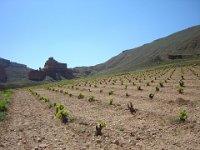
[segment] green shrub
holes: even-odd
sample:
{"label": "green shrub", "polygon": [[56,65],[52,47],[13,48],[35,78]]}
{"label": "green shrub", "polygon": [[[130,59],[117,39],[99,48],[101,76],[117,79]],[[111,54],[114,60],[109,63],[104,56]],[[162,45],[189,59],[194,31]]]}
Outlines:
{"label": "green shrub", "polygon": [[[7,90],[5,91],[0,91],[0,120],[3,120],[5,116],[7,113],[9,101],[9,99],[10,95],[14,92],[11,90]],[[31,93],[31,90],[30,91]]]}
{"label": "green shrub", "polygon": [[141,86],[137,86],[138,91],[139,90],[142,90]]}
{"label": "green shrub", "polygon": [[109,105],[112,105],[113,103],[113,99],[109,99]]}
{"label": "green shrub", "polygon": [[185,120],[186,120],[188,116],[186,110],[182,110],[184,111],[180,111],[178,116],[180,121],[181,122],[185,122]]}
{"label": "green shrub", "polygon": [[96,126],[96,130],[95,135],[97,136],[102,135],[102,130],[105,126],[106,128],[106,123],[103,121],[99,121]]}
{"label": "green shrub", "polygon": [[159,87],[156,87],[156,91],[159,91]]}
{"label": "green shrub", "polygon": [[78,99],[83,99],[84,97],[84,96],[81,92],[78,96]]}
{"label": "green shrub", "polygon": [[90,102],[95,101],[95,97],[93,96],[89,96],[88,101]]}
{"label": "green shrub", "polygon": [[61,109],[63,110],[59,110],[56,114],[56,117],[60,119],[63,123],[67,123],[68,121],[68,115],[69,115],[67,110],[65,109]]}
{"label": "green shrub", "polygon": [[183,94],[184,91],[183,88],[181,88],[181,87],[177,89],[178,93]]}
{"label": "green shrub", "polygon": [[3,99],[4,100],[0,100],[0,112],[4,112],[7,111],[8,107],[7,109],[7,104],[8,104],[7,100]]}
{"label": "green shrub", "polygon": [[184,83],[182,79],[181,81],[180,79],[179,84],[181,87],[184,87]]}
{"label": "green shrub", "polygon": [[59,110],[63,110],[64,109],[64,105],[63,104],[55,103],[54,103],[54,107],[57,109],[56,114]]}
{"label": "green shrub", "polygon": [[106,123],[104,121],[100,121],[98,122],[97,123],[98,126],[106,127]]}
{"label": "green shrub", "polygon": [[72,93],[68,93],[69,97],[72,97]]}
{"label": "green shrub", "polygon": [[125,85],[125,91],[128,87],[128,85]]}

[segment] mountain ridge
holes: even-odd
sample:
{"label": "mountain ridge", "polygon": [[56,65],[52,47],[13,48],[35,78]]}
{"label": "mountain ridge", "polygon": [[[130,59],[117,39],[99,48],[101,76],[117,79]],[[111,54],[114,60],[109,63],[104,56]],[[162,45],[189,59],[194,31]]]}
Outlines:
{"label": "mountain ridge", "polygon": [[137,69],[141,67],[147,67],[150,65],[154,65],[158,64],[162,62],[170,62],[173,60],[169,59],[169,55],[175,55],[190,56],[199,55],[200,53],[200,25],[197,25],[174,33],[169,35],[168,36],[157,39],[150,43],[144,44],[141,46],[134,48],[122,51],[120,54],[113,57],[105,62],[94,66],[88,67],[81,67],[73,68],[77,71],[82,75],[85,71],[90,72],[92,73],[90,74],[103,73],[114,73],[128,71],[132,71]]}

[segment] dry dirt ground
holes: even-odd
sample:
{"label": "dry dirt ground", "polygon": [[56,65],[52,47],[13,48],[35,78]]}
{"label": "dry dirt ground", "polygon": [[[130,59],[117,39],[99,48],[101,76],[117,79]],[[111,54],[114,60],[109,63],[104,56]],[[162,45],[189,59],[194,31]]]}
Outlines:
{"label": "dry dirt ground", "polygon": [[[85,85],[80,82],[81,86],[76,86],[72,89],[67,85],[54,88],[72,93],[72,97],[59,92],[55,92],[44,88],[34,88],[33,90],[41,95],[49,98],[51,102],[62,103],[68,109],[70,116],[70,121],[66,124],[61,123],[59,119],[55,118],[55,108],[49,108],[47,103],[39,100],[34,96],[29,93],[27,89],[18,89],[12,97],[11,103],[9,109],[9,113],[6,120],[0,123],[0,150],[12,150],[16,149],[23,150],[39,149],[54,150],[60,149],[73,150],[128,150],[132,149],[157,150],[200,150],[200,80],[187,66],[182,69],[178,67],[174,72],[173,68],[159,71],[157,75],[147,74],[146,79],[142,78],[141,83],[134,78],[130,83],[123,77],[124,86],[118,81],[114,84],[107,80],[101,84],[95,80],[97,87],[89,86],[89,83]],[[103,136],[95,136],[95,129],[96,123],[100,120],[106,121],[107,126],[102,130]],[[178,119],[178,113],[185,109],[189,115],[185,123],[180,123]],[[185,86],[183,95],[176,92],[183,74]],[[135,114],[131,114],[127,108],[128,102],[132,102],[137,111]],[[155,87],[159,85],[159,81],[167,81],[159,92],[155,92]],[[95,96],[96,101],[92,102],[88,102],[88,95]],[[191,68],[200,74],[200,67],[196,66]],[[77,98],[81,91],[86,97],[82,99]],[[150,93],[156,93],[153,99],[148,98]],[[113,105],[108,105],[108,100],[113,98]],[[113,90],[114,94],[109,97],[108,90]],[[142,91],[137,90],[137,85],[141,85]],[[128,87],[125,91],[124,85],[127,83]],[[127,92],[131,95],[128,97],[124,96]],[[148,81],[150,86],[145,85]],[[88,81],[92,84],[94,81]],[[170,80],[166,80],[171,76]],[[153,83],[149,82],[153,79]],[[98,92],[102,89],[102,93]],[[133,86],[132,82],[136,83]],[[157,78],[155,81],[155,75]]]}

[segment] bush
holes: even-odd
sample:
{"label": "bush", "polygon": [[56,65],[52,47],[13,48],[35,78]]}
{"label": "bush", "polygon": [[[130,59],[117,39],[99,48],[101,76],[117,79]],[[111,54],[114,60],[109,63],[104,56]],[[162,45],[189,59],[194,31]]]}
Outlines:
{"label": "bush", "polygon": [[67,123],[68,121],[68,111],[65,109],[61,109],[63,110],[59,110],[56,114],[56,117],[60,119],[63,123]]}
{"label": "bush", "polygon": [[183,87],[182,89],[181,87],[177,89],[178,93],[183,94]]}
{"label": "bush", "polygon": [[64,109],[64,105],[63,104],[55,103],[54,103],[55,108],[59,110],[57,111],[62,110]]}
{"label": "bush", "polygon": [[142,90],[141,86],[137,86],[138,91],[139,90]]}
{"label": "bush", "polygon": [[180,123],[181,122],[185,122],[185,121],[187,118],[188,117],[187,114],[186,110],[184,110],[178,113],[180,114],[178,115]]}
{"label": "bush", "polygon": [[182,79],[181,81],[180,79],[179,84],[181,87],[184,87],[184,83]]}
{"label": "bush", "polygon": [[128,85],[125,85],[125,91],[128,87]]}
{"label": "bush", "polygon": [[97,136],[102,135],[102,130],[105,126],[106,128],[106,123],[103,121],[99,121],[96,126],[96,130],[95,135]]}
{"label": "bush", "polygon": [[83,99],[84,97],[84,96],[81,92],[78,96],[78,99]]}
{"label": "bush", "polygon": [[94,96],[90,96],[88,100],[90,102],[95,101],[95,97]]}
{"label": "bush", "polygon": [[156,91],[159,91],[159,87],[156,87]]}
{"label": "bush", "polygon": [[72,97],[72,93],[68,93],[69,97]]}
{"label": "bush", "polygon": [[8,107],[7,109],[7,102],[4,98],[3,100],[0,100],[0,112],[4,112],[7,111]]}
{"label": "bush", "polygon": [[113,99],[109,99],[109,105],[112,105],[113,103]]}

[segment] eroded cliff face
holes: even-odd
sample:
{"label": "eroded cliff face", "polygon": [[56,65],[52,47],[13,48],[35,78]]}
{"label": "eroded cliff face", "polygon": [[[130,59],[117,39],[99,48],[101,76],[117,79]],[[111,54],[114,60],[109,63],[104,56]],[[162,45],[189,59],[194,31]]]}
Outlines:
{"label": "eroded cliff face", "polygon": [[6,82],[7,81],[7,77],[5,69],[7,67],[10,65],[10,61],[5,59],[0,58],[0,82]]}
{"label": "eroded cliff face", "polygon": [[60,63],[57,61],[52,57],[50,57],[45,63],[44,68],[39,70],[33,70],[29,72],[29,76],[28,74],[30,80],[39,81],[40,81],[44,80],[46,76],[49,76],[55,80],[61,80],[62,78],[62,77],[66,79],[70,79],[74,78],[74,76],[72,70],[71,70],[67,68],[67,64],[61,63]]}

